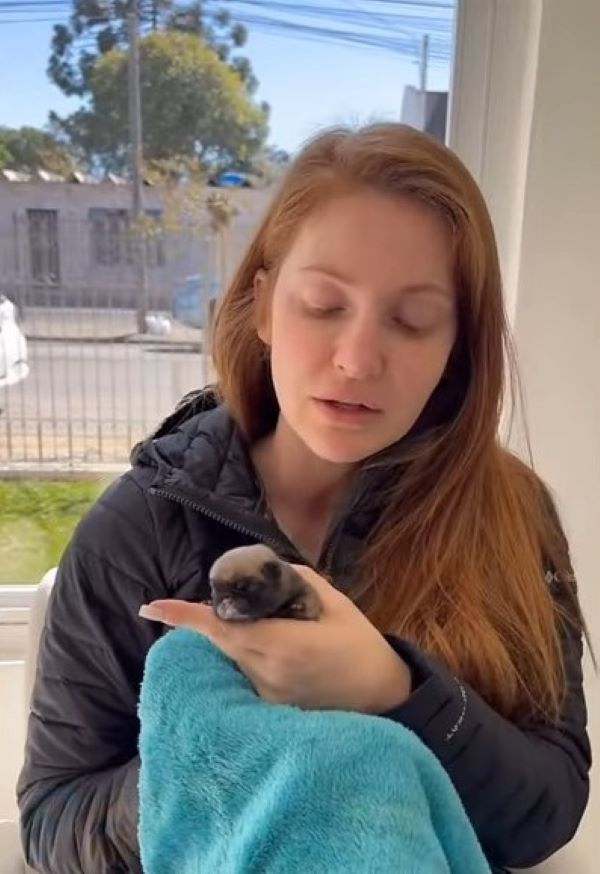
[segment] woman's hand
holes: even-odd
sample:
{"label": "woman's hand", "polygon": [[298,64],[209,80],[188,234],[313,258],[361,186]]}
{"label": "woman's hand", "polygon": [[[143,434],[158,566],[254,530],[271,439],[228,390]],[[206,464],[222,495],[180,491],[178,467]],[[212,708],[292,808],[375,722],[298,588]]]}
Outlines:
{"label": "woman's hand", "polygon": [[154,619],[170,626],[185,627],[203,634],[235,662],[252,683],[260,696],[269,702],[290,704],[309,709],[338,709],[378,714],[401,704],[409,696],[411,689],[411,671],[383,637],[350,600],[315,572],[305,566],[295,565],[296,569],[317,592],[323,608],[319,621],[269,619],[243,623],[221,621],[210,606],[173,599],[154,601],[139,612],[145,618]]}

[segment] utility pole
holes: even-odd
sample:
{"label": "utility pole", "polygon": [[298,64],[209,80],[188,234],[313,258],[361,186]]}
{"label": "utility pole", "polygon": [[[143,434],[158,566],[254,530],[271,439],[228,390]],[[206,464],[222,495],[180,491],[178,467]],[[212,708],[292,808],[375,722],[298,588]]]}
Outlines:
{"label": "utility pole", "polygon": [[144,217],[142,163],[143,159],[142,146],[142,128],[140,82],[140,66],[138,37],[139,27],[139,17],[138,0],[130,0],[127,17],[128,25],[129,54],[128,65],[128,92],[132,183],[133,195],[132,202],[136,279],[137,307],[137,333],[146,333],[146,316],[148,308],[148,282],[146,258],[146,245],[144,233]]}
{"label": "utility pole", "polygon": [[420,82],[421,102],[422,122],[421,129],[425,132],[427,125],[427,75],[428,67],[429,45],[429,34],[423,34],[421,53],[420,66]]}

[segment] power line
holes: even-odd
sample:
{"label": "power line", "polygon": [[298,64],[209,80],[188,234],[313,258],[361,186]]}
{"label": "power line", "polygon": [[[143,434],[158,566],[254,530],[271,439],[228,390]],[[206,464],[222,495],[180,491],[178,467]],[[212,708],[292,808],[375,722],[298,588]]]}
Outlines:
{"label": "power line", "polygon": [[[291,3],[284,0],[231,0],[227,7],[235,6],[258,8],[263,13],[292,15],[296,17],[320,18],[372,28],[377,27],[387,29],[391,26],[414,29],[426,24],[433,29],[440,29],[446,32],[451,25],[453,16],[436,14],[435,16],[423,15],[424,9],[417,4],[411,3],[414,15],[407,12],[390,12],[367,10],[355,3],[351,4],[353,8],[349,9],[346,1],[344,6],[325,6],[321,3]],[[233,16],[251,14],[242,9],[239,13],[233,12]],[[453,7],[445,7],[452,14]],[[287,18],[288,23],[293,24],[292,20]],[[211,0],[217,4],[220,0]]]}
{"label": "power line", "polygon": [[[424,31],[430,34],[432,60],[445,61],[450,60],[453,30],[453,15],[435,16],[380,13],[374,14],[369,10],[344,8],[303,3],[290,3],[272,0],[232,0],[230,5],[240,7],[258,7],[267,14],[259,14],[235,8],[231,17],[251,29],[282,34],[292,37],[322,41],[332,41],[382,49],[414,56],[418,53]],[[413,12],[423,11],[420,3],[410,3]],[[321,23],[308,23],[297,18],[306,19],[326,19]],[[453,5],[438,5],[452,14]],[[427,9],[434,8],[432,4],[426,4]]]}
{"label": "power line", "polygon": [[0,25],[11,24],[50,23],[57,24],[64,22],[59,22],[54,18],[36,18],[14,19],[6,19],[0,18]]}
{"label": "power line", "polygon": [[[245,16],[236,16],[236,21],[256,30],[281,34],[289,37],[346,44],[350,44],[386,50],[401,54],[414,55],[417,50],[418,38],[416,32],[413,37],[400,38],[396,37],[361,34],[353,31],[314,26],[297,23],[291,24],[263,16]],[[438,44],[433,46],[431,53],[432,60],[445,61],[451,58],[451,50],[450,45],[445,46],[438,40]]]}
{"label": "power line", "polygon": [[[455,0],[374,0],[381,6],[413,6],[420,9],[453,9],[457,6]],[[365,0],[369,3],[373,0]]]}
{"label": "power line", "polygon": [[[436,0],[436,2],[425,2],[425,0],[363,0],[373,6],[392,6],[396,9],[401,8],[406,11],[397,14],[402,15],[410,15],[411,12],[419,14],[426,10],[437,10],[452,13],[455,9],[456,3],[451,0]],[[286,11],[293,12],[300,8],[309,9],[317,13],[323,10],[330,14],[331,12],[344,11],[342,6],[332,6],[326,7],[318,0],[312,3],[304,3],[300,4],[286,0],[229,0],[227,7],[235,4],[239,4],[273,8],[278,7]],[[379,9],[362,9],[365,15],[379,15]],[[343,4],[346,0],[340,0]],[[381,13],[386,15],[391,13]]]}
{"label": "power line", "polygon": [[402,6],[420,8],[430,8],[455,9],[456,5],[456,0],[364,0],[370,3],[375,2],[379,5],[385,5]]}
{"label": "power line", "polygon": [[0,10],[7,10],[15,12],[38,11],[57,7],[62,8],[71,9],[71,4],[65,0],[31,0],[26,2],[0,2]]}
{"label": "power line", "polygon": [[[353,3],[354,9],[306,2],[292,3],[281,0],[231,0],[229,7],[239,7],[231,12],[233,20],[255,30],[318,42],[330,42],[384,50],[417,58],[423,32],[430,33],[430,57],[432,61],[446,62],[451,59],[452,23],[454,4],[440,0],[413,2],[409,0],[389,0],[406,11],[391,13],[362,9]],[[61,0],[26,0],[22,4],[0,0],[0,24],[53,23],[52,19],[38,17],[42,10],[72,12],[72,4]],[[18,8],[32,14],[26,18],[12,18]],[[254,13],[242,7],[259,8],[264,14]],[[378,7],[388,0],[376,0]],[[426,11],[436,11],[433,15],[422,15]],[[214,19],[219,10],[208,15]],[[206,6],[210,6],[211,0],[207,0]]]}
{"label": "power line", "polygon": [[[443,3],[438,0],[435,4],[412,0],[394,0],[394,6],[400,4],[406,7],[407,12],[398,13],[376,12],[362,9],[355,4],[354,11],[338,6],[325,6],[321,3],[291,3],[284,0],[231,0],[230,5],[258,7],[261,11],[318,17],[359,24],[368,25],[369,21],[378,19],[385,26],[403,21],[408,22],[412,19],[414,25],[420,24],[414,13],[437,7],[451,11],[453,7],[451,3]],[[29,14],[53,9],[70,13],[73,11],[73,4],[67,0],[22,0],[18,3],[13,0],[0,0],[0,12]],[[215,0],[219,10],[212,13],[214,18],[222,8],[222,0]],[[425,18],[434,28],[437,23],[436,18]],[[209,6],[213,0],[205,0],[205,6]],[[376,0],[378,5],[386,0]],[[409,16],[408,9],[414,14]]]}
{"label": "power line", "polygon": [[356,11],[363,16],[368,16],[368,19],[372,21],[375,26],[382,26],[386,28],[392,27],[395,32],[404,33],[406,32],[403,30],[399,30],[395,23],[394,18],[396,21],[399,16],[372,10],[366,10],[355,0],[343,0],[346,6],[350,6]]}
{"label": "power line", "polygon": [[[439,61],[450,60],[452,37],[452,16],[431,18],[426,16],[411,16],[385,13],[385,26],[375,27],[371,12],[364,10],[350,10],[337,6],[327,6],[304,3],[290,3],[279,0],[231,0],[233,20],[247,26],[250,31],[256,30],[316,41],[331,41],[387,50],[413,56],[417,53],[423,32],[430,32],[432,39],[432,58]],[[260,8],[265,14],[260,14],[245,10],[245,6]],[[325,19],[317,23],[309,19]],[[444,6],[444,9],[452,10],[453,6]],[[412,3],[412,7],[416,9],[419,5]]]}

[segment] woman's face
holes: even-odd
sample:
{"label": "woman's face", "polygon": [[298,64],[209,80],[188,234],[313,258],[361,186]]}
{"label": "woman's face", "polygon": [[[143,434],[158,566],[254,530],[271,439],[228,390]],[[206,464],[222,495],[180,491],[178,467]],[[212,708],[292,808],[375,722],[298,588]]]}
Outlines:
{"label": "woman's face", "polygon": [[415,200],[362,191],[332,198],[305,222],[281,266],[272,288],[264,274],[257,275],[256,294],[264,296],[258,336],[270,347],[273,382],[285,422],[319,458],[339,463],[356,463],[401,439],[416,421],[444,372],[457,332],[456,295],[454,286],[450,231],[437,212]]}

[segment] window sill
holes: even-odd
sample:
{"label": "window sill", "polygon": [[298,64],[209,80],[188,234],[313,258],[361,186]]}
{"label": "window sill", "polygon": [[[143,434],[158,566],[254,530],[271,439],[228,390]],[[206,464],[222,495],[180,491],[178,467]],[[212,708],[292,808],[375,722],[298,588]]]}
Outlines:
{"label": "window sill", "polygon": [[0,586],[0,661],[24,661],[26,652],[29,617],[36,586]]}

